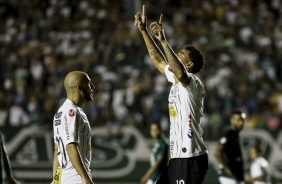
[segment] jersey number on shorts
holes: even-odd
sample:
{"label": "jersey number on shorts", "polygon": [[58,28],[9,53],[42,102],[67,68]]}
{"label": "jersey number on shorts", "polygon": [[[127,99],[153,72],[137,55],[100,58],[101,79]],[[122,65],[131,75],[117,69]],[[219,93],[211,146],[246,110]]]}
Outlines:
{"label": "jersey number on shorts", "polygon": [[176,184],[185,184],[184,180],[176,180]]}

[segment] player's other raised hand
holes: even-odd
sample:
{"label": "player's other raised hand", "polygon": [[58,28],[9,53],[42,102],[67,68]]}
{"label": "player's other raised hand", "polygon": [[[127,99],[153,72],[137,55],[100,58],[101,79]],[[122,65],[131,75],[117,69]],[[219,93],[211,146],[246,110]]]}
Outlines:
{"label": "player's other raised hand", "polygon": [[160,41],[164,41],[165,39],[164,32],[162,24],[163,14],[162,15],[161,13],[160,18],[158,22],[152,22],[150,25],[151,32],[155,37],[157,39]]}

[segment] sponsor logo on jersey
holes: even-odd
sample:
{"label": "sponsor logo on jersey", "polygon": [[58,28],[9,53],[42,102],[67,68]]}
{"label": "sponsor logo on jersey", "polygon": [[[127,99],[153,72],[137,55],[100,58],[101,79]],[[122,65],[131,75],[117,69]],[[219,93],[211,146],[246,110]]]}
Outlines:
{"label": "sponsor logo on jersey", "polygon": [[193,134],[192,130],[189,131],[188,129],[188,135],[187,133],[188,137],[188,138],[192,139],[193,135]]}
{"label": "sponsor logo on jersey", "polygon": [[69,116],[72,117],[76,114],[75,113],[73,109],[70,109],[69,112]]}
{"label": "sponsor logo on jersey", "polygon": [[56,121],[55,119],[55,126],[57,126],[61,124],[61,119],[57,119]]}
{"label": "sponsor logo on jersey", "polygon": [[170,141],[170,150],[172,151],[173,150],[174,142],[172,141]]}
{"label": "sponsor logo on jersey", "polygon": [[67,116],[64,117],[65,121],[64,123],[65,127],[65,131],[67,140],[69,140],[70,136],[68,128]]}
{"label": "sponsor logo on jersey", "polygon": [[58,112],[55,114],[55,119],[57,119],[61,118],[62,114],[62,111]]}
{"label": "sponsor logo on jersey", "polygon": [[187,134],[188,138],[192,139],[193,136],[192,125],[191,115],[189,115],[188,122],[188,133]]}
{"label": "sponsor logo on jersey", "polygon": [[169,106],[169,113],[171,117],[176,117],[177,114],[174,108],[174,106],[170,105]]}
{"label": "sponsor logo on jersey", "polygon": [[91,151],[92,149],[91,141],[91,137],[89,137],[88,140],[88,151]]}

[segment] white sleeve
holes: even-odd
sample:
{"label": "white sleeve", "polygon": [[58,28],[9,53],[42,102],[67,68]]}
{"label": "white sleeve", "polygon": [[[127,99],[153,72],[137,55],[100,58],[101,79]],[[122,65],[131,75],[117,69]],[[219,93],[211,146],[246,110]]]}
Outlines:
{"label": "white sleeve", "polygon": [[77,134],[78,130],[77,123],[77,109],[69,109],[67,113],[65,114],[63,126],[64,137],[65,141],[64,139],[65,144],[67,144],[73,142],[79,142]]}
{"label": "white sleeve", "polygon": [[62,111],[58,112],[54,115],[53,123],[54,137],[54,143],[57,144],[58,144],[58,140],[57,137],[59,136],[59,132],[61,124]]}
{"label": "white sleeve", "polygon": [[166,65],[165,68],[165,74],[169,82],[170,82],[174,84],[175,84],[175,80],[174,75],[171,71],[168,70],[169,65]]}
{"label": "white sleeve", "polygon": [[252,164],[251,169],[251,176],[254,177],[263,176],[263,172],[261,166],[259,162],[256,162]]}

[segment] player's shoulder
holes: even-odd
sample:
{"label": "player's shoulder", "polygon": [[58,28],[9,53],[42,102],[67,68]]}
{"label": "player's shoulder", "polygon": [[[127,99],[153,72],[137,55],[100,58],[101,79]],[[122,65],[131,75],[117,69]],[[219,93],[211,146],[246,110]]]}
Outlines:
{"label": "player's shoulder", "polygon": [[225,137],[229,139],[232,139],[230,138],[234,137],[235,133],[231,128],[229,128],[225,130],[223,134],[224,136]]}
{"label": "player's shoulder", "polygon": [[69,113],[72,114],[77,112],[78,110],[78,106],[74,104],[71,100],[67,99],[66,100],[59,109],[58,111],[63,112],[65,115],[65,113]]}
{"label": "player's shoulder", "polygon": [[72,100],[67,99],[66,100],[63,105],[65,106],[63,107],[69,107],[74,109],[78,109],[78,106],[71,101]]}
{"label": "player's shoulder", "polygon": [[227,126],[229,127],[224,128],[224,134],[226,135],[230,135],[237,134],[237,132],[232,128],[230,127],[232,126]]}
{"label": "player's shoulder", "polygon": [[187,74],[190,76],[190,85],[192,82],[193,85],[199,87],[204,88],[204,86],[202,82],[198,76],[192,73]]}
{"label": "player's shoulder", "polygon": [[259,157],[255,160],[260,163],[262,165],[267,165],[268,163],[268,162],[265,158],[260,156],[261,157]]}
{"label": "player's shoulder", "polygon": [[231,137],[232,139],[233,131],[231,128],[226,128],[228,129],[225,129],[222,136],[219,141],[220,144],[224,144],[228,142],[228,139],[229,141]]}

